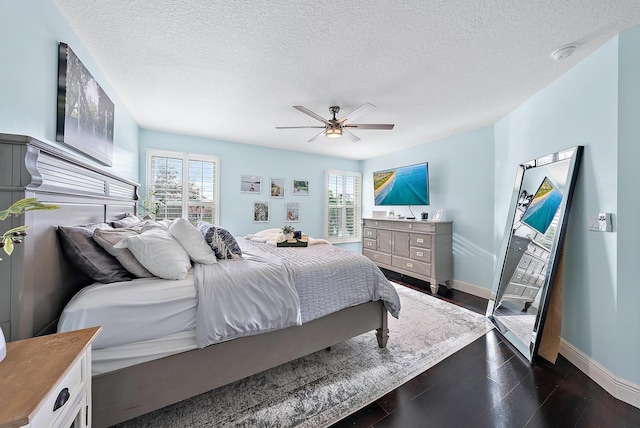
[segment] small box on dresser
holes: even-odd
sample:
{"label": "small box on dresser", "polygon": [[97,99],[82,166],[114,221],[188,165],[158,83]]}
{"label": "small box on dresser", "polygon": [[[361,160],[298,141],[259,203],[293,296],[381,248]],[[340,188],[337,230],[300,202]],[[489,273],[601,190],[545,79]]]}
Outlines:
{"label": "small box on dresser", "polygon": [[43,336],[7,343],[7,356],[0,366],[0,428],[26,427],[31,428],[83,428],[91,426],[91,344],[101,327],[94,327],[81,330]]}
{"label": "small box on dresser", "polygon": [[452,222],[430,222],[426,221],[365,218],[363,222],[363,232],[362,251],[365,256],[369,258],[382,268],[429,282],[432,293],[437,293],[439,285],[444,285],[450,289],[453,276],[452,239]]}

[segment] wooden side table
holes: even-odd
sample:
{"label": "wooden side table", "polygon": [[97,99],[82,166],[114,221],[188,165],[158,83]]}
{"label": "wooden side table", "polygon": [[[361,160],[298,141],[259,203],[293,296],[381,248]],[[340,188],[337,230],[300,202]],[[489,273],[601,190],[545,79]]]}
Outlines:
{"label": "wooden side table", "polygon": [[7,357],[0,364],[0,428],[28,427],[30,428],[91,427],[91,344],[102,327],[93,327],[81,330],[43,336],[7,343]]}

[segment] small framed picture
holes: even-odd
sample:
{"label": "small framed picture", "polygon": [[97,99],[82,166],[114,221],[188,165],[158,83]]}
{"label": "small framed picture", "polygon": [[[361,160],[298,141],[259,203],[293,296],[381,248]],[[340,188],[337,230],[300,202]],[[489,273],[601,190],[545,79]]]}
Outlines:
{"label": "small framed picture", "polygon": [[292,182],[292,194],[298,196],[308,196],[309,194],[309,181],[307,180],[301,180],[293,179]]}
{"label": "small framed picture", "polygon": [[253,202],[253,222],[269,222],[269,202]]}
{"label": "small framed picture", "polygon": [[438,209],[434,210],[432,221],[437,222],[442,220],[444,215],[444,210],[442,209]]}
{"label": "small framed picture", "polygon": [[270,181],[270,196],[273,198],[284,198],[285,189],[284,180],[283,178],[271,178]]}
{"label": "small framed picture", "polygon": [[262,177],[258,176],[246,175],[241,175],[241,192],[250,193],[262,193]]}
{"label": "small framed picture", "polygon": [[289,202],[285,204],[285,222],[299,222],[299,203],[295,202]]}

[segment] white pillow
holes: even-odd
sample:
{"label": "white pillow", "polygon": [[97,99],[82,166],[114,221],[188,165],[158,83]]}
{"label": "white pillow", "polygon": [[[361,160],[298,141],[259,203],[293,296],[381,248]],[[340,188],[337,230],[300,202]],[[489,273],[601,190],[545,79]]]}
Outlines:
{"label": "white pillow", "polygon": [[180,218],[172,222],[169,228],[169,232],[173,238],[177,240],[187,252],[193,261],[209,265],[217,262],[216,256],[212,249],[207,243],[202,235],[193,224],[184,218]]}
{"label": "white pillow", "polygon": [[182,279],[186,278],[191,267],[190,257],[178,241],[171,236],[169,232],[160,228],[153,228],[138,235],[127,237],[114,246],[114,248],[128,248],[139,262],[143,266],[154,275],[164,279]]}

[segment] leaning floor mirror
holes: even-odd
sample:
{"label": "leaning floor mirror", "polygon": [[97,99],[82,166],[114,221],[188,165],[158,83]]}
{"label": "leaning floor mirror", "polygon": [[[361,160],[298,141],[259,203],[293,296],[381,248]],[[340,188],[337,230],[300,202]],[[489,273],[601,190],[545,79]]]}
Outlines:
{"label": "leaning floor mirror", "polygon": [[487,315],[499,332],[531,362],[535,361],[539,348],[546,316],[549,306],[551,293],[559,266],[573,192],[584,146],[577,146],[519,165],[502,245],[499,256],[496,273],[487,311]]}

